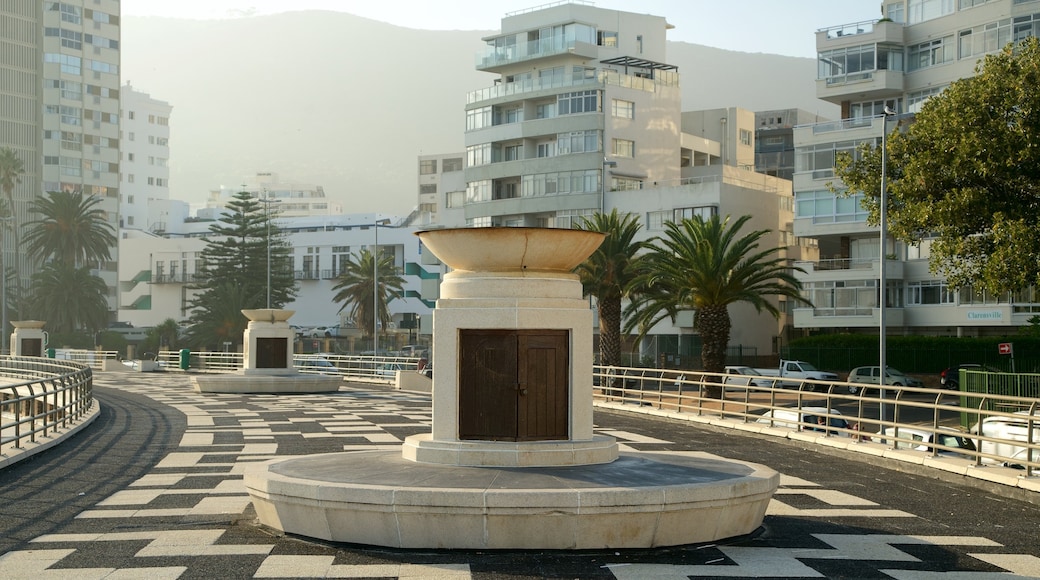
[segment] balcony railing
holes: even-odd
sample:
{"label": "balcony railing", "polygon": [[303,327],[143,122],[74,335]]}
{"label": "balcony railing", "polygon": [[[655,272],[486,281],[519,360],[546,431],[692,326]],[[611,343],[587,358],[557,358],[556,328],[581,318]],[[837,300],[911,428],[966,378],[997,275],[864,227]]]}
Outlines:
{"label": "balcony railing", "polygon": [[466,104],[472,104],[496,98],[512,96],[539,91],[567,87],[583,88],[598,87],[607,85],[653,92],[660,86],[678,87],[679,81],[678,72],[663,70],[654,71],[654,78],[647,78],[643,76],[625,74],[612,70],[600,70],[594,78],[569,76],[540,78],[501,84],[470,92],[467,96]]}
{"label": "balcony railing", "polygon": [[196,274],[192,273],[176,273],[172,274],[156,274],[152,276],[152,284],[158,284],[187,283],[192,283],[196,281]]}
{"label": "balcony railing", "polygon": [[863,34],[868,34],[873,32],[876,20],[869,20],[859,22],[834,26],[817,30],[817,33],[825,32],[828,39],[835,38],[839,38]]}

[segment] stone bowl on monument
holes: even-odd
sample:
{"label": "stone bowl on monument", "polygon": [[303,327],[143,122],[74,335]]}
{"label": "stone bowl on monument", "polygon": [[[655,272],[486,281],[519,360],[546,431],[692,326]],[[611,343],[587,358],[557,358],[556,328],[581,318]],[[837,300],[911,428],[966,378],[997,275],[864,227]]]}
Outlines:
{"label": "stone bowl on monument", "polygon": [[406,548],[483,549],[560,549],[645,548],[707,542],[750,534],[761,525],[767,505],[779,483],[779,474],[765,467],[700,453],[619,452],[615,439],[593,433],[593,317],[574,268],[596,250],[604,234],[568,229],[518,228],[466,228],[417,232],[422,244],[453,270],[444,276],[434,315],[432,432],[408,437],[400,450],[321,454],[270,461],[247,472],[244,481],[262,524],[286,532],[333,541]]}

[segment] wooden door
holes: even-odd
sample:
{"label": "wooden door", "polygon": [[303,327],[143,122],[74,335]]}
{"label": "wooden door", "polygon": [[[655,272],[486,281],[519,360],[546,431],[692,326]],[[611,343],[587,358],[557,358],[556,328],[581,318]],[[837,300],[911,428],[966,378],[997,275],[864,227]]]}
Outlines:
{"label": "wooden door", "polygon": [[460,334],[459,437],[464,440],[528,441],[533,440],[564,440],[569,437],[568,392],[568,331],[562,330],[462,330]]}

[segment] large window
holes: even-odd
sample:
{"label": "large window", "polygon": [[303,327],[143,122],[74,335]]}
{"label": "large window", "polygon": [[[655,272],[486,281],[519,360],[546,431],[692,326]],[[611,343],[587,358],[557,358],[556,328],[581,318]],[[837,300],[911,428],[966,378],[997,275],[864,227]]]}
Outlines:
{"label": "large window", "polygon": [[876,70],[875,59],[875,44],[864,45],[820,52],[818,56],[818,78],[822,79]]}
{"label": "large window", "polygon": [[924,103],[930,98],[941,93],[946,87],[945,85],[938,87],[934,87],[920,91],[913,92],[909,93],[907,98],[908,108],[908,112],[916,113],[920,111]]}
{"label": "large window", "polygon": [[955,13],[955,0],[908,0],[907,6],[908,14],[908,24],[915,24],[950,14]]}
{"label": "large window", "polygon": [[914,71],[953,61],[955,57],[956,49],[952,35],[908,47],[908,71]]}
{"label": "large window", "polygon": [[851,104],[849,118],[862,119],[883,115],[886,106],[897,112],[902,112],[902,98],[895,98],[897,99],[880,100],[860,102]]}
{"label": "large window", "polygon": [[811,219],[813,223],[865,222],[868,213],[862,206],[863,195],[859,193],[847,196],[836,194],[828,190],[816,190],[814,191],[801,191],[795,193],[795,214],[797,219]]}
{"label": "large window", "polygon": [[467,147],[467,166],[472,167],[489,164],[492,162],[492,147],[490,143],[486,143],[484,144],[476,145]]}
{"label": "large window", "polygon": [[997,22],[993,22],[962,31],[958,35],[958,52],[961,59],[981,56],[986,53],[995,52],[1001,49],[1012,40],[1012,19],[1004,19]]}
{"label": "large window", "polygon": [[464,167],[463,159],[461,158],[447,158],[442,160],[442,171],[446,173],[453,172],[462,171]]}
{"label": "large window", "polygon": [[526,175],[522,176],[521,197],[534,197],[548,195],[561,195],[575,193],[588,193],[600,191],[599,170],[581,170],[564,172]]}
{"label": "large window", "polygon": [[873,138],[863,141],[844,141],[832,143],[826,143],[796,148],[795,157],[795,173],[802,173],[812,172],[813,179],[831,178],[834,174],[835,158],[837,153],[845,152],[853,156],[853,158],[858,158],[857,147],[864,142],[877,145],[877,139]]}
{"label": "large window", "polygon": [[618,157],[631,158],[635,158],[635,144],[633,140],[619,139],[612,139],[612,154]]}
{"label": "large window", "polygon": [[631,101],[616,99],[612,99],[612,113],[614,117],[634,119],[635,103]]}
{"label": "large window", "polygon": [[492,126],[492,120],[493,108],[489,106],[475,109],[466,110],[466,130],[470,131]]}
{"label": "large window", "polygon": [[602,150],[600,142],[600,132],[597,130],[590,130],[586,131],[581,131],[565,133],[561,133],[557,135],[557,155],[563,155],[575,153],[593,152],[597,152]]}
{"label": "large window", "polygon": [[907,305],[951,304],[955,304],[956,300],[956,293],[947,285],[945,281],[935,280],[914,282],[907,283],[907,288],[906,301]]}
{"label": "large window", "polygon": [[1036,13],[1029,15],[1021,16],[1013,18],[1013,34],[1012,41],[1016,43],[1030,37],[1040,37],[1040,13]]}
{"label": "large window", "polygon": [[708,220],[712,217],[718,215],[718,207],[713,205],[711,206],[701,206],[681,208],[675,208],[672,212],[672,221],[678,223],[685,219],[691,219],[695,217],[701,217],[704,221]]}
{"label": "large window", "polygon": [[592,112],[597,112],[599,109],[599,91],[593,90],[567,93],[559,95],[557,99],[557,114],[562,115]]}
{"label": "large window", "polygon": [[420,160],[420,166],[419,171],[420,175],[431,175],[437,173],[437,160],[434,159],[430,160]]}

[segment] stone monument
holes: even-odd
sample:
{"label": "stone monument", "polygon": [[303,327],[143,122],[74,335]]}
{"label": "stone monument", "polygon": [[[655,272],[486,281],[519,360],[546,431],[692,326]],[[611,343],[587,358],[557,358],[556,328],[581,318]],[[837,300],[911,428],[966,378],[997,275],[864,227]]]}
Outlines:
{"label": "stone monument", "polygon": [[245,484],[262,524],[287,532],[334,541],[407,548],[531,549],[643,548],[705,542],[752,533],[760,526],[768,503],[779,483],[779,474],[765,467],[697,453],[619,452],[614,438],[593,434],[592,365],[592,313],[573,269],[596,250],[604,235],[580,230],[527,228],[468,228],[418,232],[423,245],[454,270],[445,275],[434,315],[433,432],[407,438],[401,450],[326,454],[274,460],[245,473]]}
{"label": "stone monument", "polygon": [[10,337],[10,348],[14,356],[28,356],[43,357],[45,347],[47,343],[47,333],[43,329],[46,321],[28,320],[12,321],[14,330]]}

